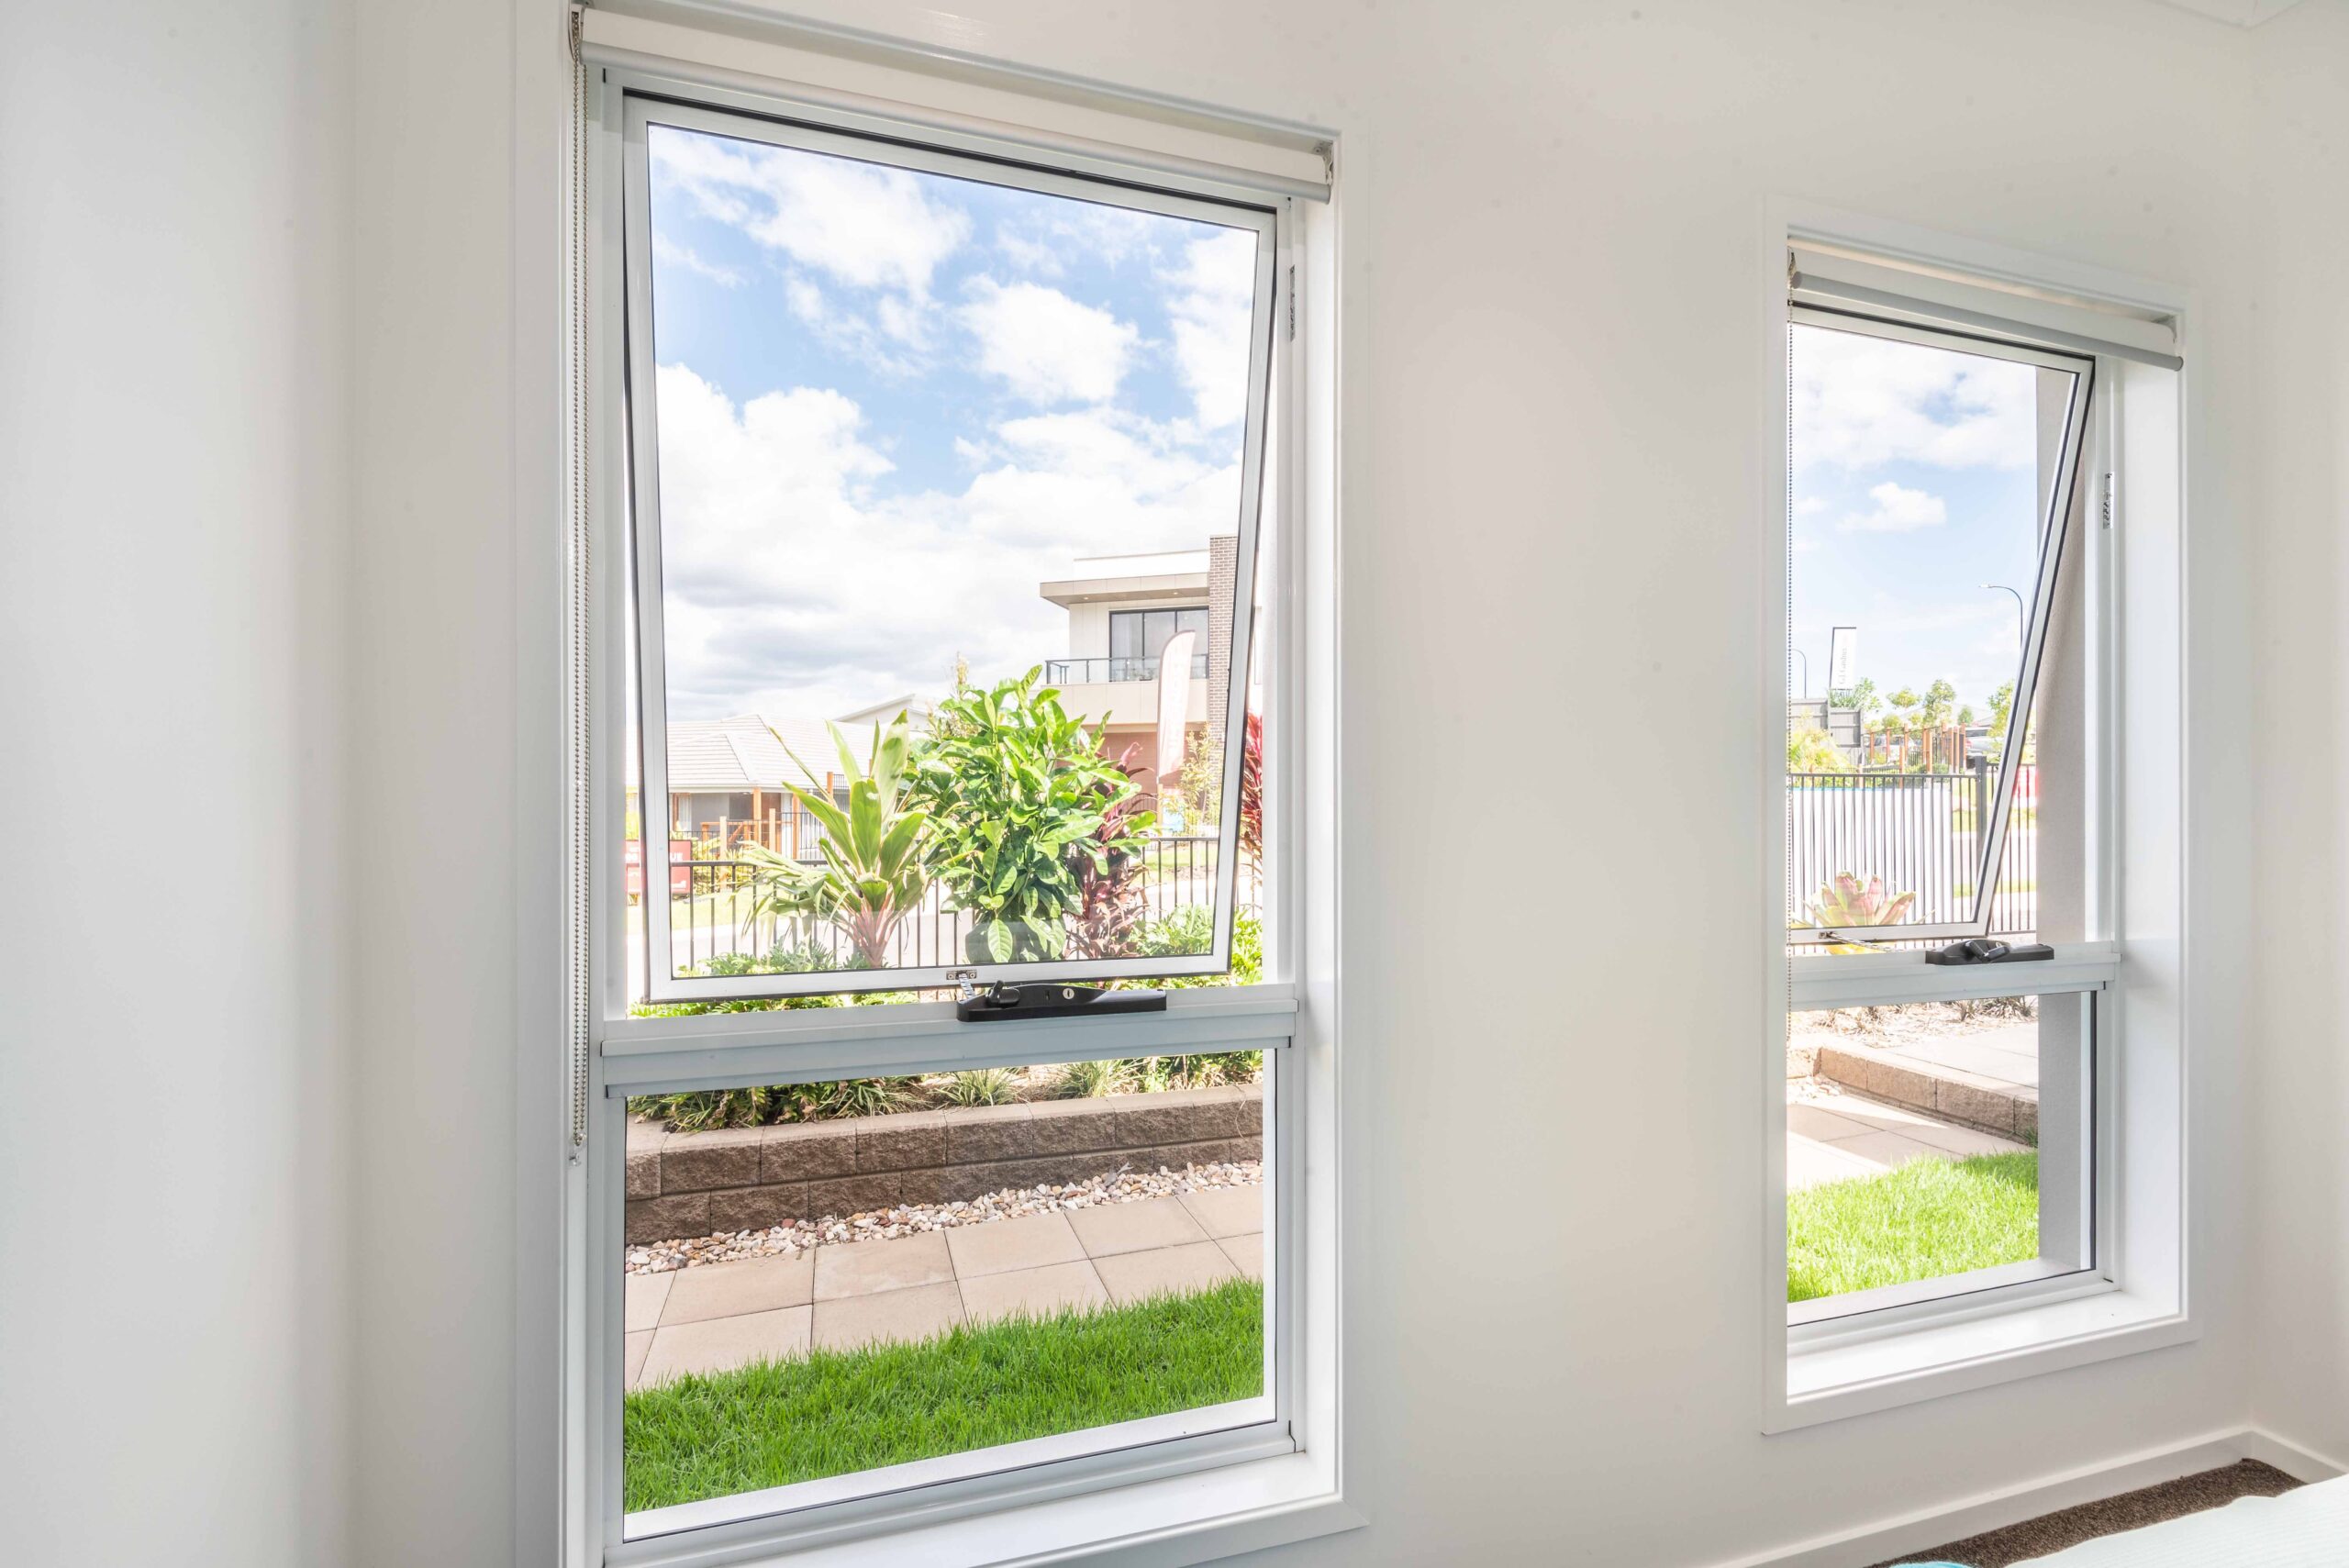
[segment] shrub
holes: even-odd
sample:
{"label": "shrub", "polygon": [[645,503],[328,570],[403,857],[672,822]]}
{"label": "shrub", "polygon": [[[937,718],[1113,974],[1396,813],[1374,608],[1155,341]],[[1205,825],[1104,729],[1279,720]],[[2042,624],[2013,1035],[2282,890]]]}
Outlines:
{"label": "shrub", "polygon": [[941,718],[920,759],[913,796],[928,811],[938,837],[938,873],[958,906],[974,916],[965,949],[973,962],[1058,958],[1066,951],[1068,919],[1083,897],[1082,870],[1106,871],[1109,854],[1138,852],[1152,815],[1136,809],[1120,814],[1121,833],[1102,834],[1113,808],[1137,790],[1124,770],[1098,752],[1097,735],[1062,707],[1056,689],[1041,685],[1040,667],[984,692],[960,692],[939,706]]}
{"label": "shrub", "polygon": [[994,1106],[1015,1103],[1019,1098],[1019,1078],[1013,1071],[1004,1068],[987,1068],[953,1073],[934,1088],[945,1104],[957,1106]]}
{"label": "shrub", "polygon": [[1843,773],[1852,772],[1852,765],[1842,751],[1824,729],[1812,726],[1789,732],[1786,742],[1787,770],[1789,773]]}
{"label": "shrub", "polygon": [[1137,1062],[1107,1059],[1064,1063],[1053,1082],[1052,1092],[1058,1097],[1099,1097],[1132,1092],[1141,1080]]}
{"label": "shrub", "polygon": [[1131,762],[1135,749],[1130,745],[1115,764],[1128,784],[1122,794],[1104,783],[1097,790],[1108,803],[1092,837],[1101,852],[1074,857],[1078,890],[1067,940],[1067,953],[1073,957],[1099,959],[1130,956],[1136,927],[1145,918],[1148,904],[1141,879],[1144,866],[1134,820],[1148,821],[1151,814],[1142,809],[1141,785],[1144,771]]}

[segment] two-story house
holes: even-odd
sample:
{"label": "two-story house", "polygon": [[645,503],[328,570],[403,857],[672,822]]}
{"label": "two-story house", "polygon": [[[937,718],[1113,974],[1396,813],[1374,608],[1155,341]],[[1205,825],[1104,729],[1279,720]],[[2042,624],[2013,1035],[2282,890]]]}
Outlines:
{"label": "two-story house", "polygon": [[[1191,740],[1221,728],[1229,687],[1228,656],[1237,541],[1234,536],[1218,536],[1202,550],[1082,558],[1073,562],[1070,578],[1040,584],[1041,596],[1067,610],[1067,655],[1046,662],[1046,679],[1061,689],[1065,707],[1104,725],[1102,751],[1112,758],[1130,758],[1153,784],[1163,773],[1179,772],[1183,758],[1159,756],[1158,731],[1162,681],[1183,681],[1186,734]],[[1186,631],[1194,633],[1186,670],[1162,668],[1169,641]]]}

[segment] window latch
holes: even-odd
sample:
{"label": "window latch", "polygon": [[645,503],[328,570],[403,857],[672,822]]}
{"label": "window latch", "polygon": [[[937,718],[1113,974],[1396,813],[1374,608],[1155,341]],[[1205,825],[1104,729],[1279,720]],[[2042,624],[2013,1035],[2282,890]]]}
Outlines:
{"label": "window latch", "polygon": [[964,1023],[1165,1011],[1166,996],[1164,991],[1146,989],[1108,990],[1099,986],[1041,984],[1016,986],[1000,983],[980,988],[956,1002],[956,1018]]}
{"label": "window latch", "polygon": [[1951,943],[1942,949],[1927,951],[1926,962],[1937,965],[1966,965],[2046,961],[2054,959],[2054,949],[2046,943],[2036,943],[2015,946],[1986,937],[1977,937]]}

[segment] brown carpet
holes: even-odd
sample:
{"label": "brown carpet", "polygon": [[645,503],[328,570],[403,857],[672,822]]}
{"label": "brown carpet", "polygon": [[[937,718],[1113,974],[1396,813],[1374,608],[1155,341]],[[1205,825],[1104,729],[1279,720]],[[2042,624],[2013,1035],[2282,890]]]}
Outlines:
{"label": "brown carpet", "polygon": [[1943,1560],[1975,1568],[2003,1568],[2088,1540],[2215,1507],[2244,1496],[2275,1496],[2301,1484],[2269,1465],[2247,1460],[2143,1489],[2059,1511],[1939,1547],[1907,1553],[1876,1568],[1893,1568],[1894,1564]]}

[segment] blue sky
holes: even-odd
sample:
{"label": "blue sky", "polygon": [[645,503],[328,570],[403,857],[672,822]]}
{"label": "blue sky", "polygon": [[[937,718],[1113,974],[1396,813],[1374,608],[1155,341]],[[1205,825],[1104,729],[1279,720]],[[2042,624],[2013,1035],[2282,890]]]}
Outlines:
{"label": "blue sky", "polygon": [[656,126],[650,144],[667,658],[673,717],[760,712],[826,717],[906,693],[940,694],[960,652],[983,680],[1066,652],[1065,613],[1035,594],[1081,556],[1203,549],[1209,535],[1237,528],[1254,232]]}
{"label": "blue sky", "polygon": [[[1825,692],[1831,627],[1857,627],[1856,674],[1874,679],[1882,695],[1945,678],[1985,717],[1993,688],[2015,677],[2020,655],[2016,601],[1979,584],[2006,583],[2031,598],[2038,552],[2037,450],[2038,371],[2032,366],[1807,326],[1791,328],[1794,476],[1792,644],[1807,655],[1812,695]],[[1799,690],[1803,670],[1798,661],[1790,676]]]}

